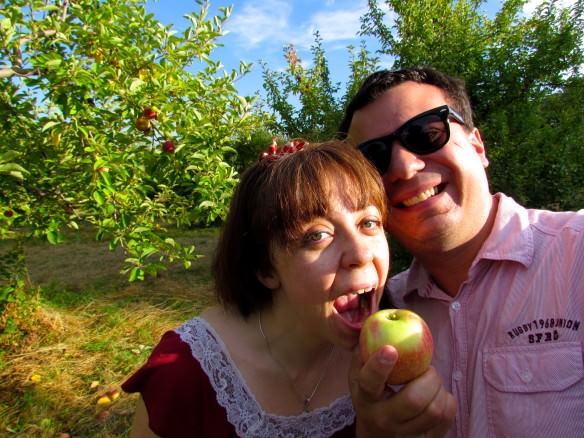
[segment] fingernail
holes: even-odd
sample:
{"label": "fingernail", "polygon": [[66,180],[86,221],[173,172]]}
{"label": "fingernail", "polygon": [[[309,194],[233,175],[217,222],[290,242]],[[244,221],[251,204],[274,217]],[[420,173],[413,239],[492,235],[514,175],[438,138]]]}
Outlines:
{"label": "fingernail", "polygon": [[385,365],[391,365],[394,363],[395,359],[393,355],[387,349],[383,348],[378,352],[377,358],[380,364]]}

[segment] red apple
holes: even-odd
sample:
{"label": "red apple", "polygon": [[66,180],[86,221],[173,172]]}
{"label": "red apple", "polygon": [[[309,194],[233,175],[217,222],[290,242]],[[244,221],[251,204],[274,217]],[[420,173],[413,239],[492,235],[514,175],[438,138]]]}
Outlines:
{"label": "red apple", "polygon": [[175,152],[175,148],[174,143],[170,140],[166,140],[162,145],[162,150],[167,153],[173,154]]}
{"label": "red apple", "polygon": [[146,107],[143,111],[143,116],[149,119],[156,119],[158,114],[157,108],[155,107]]}
{"label": "red apple", "polygon": [[425,321],[418,315],[411,311],[403,309],[383,309],[369,316],[365,321],[361,330],[359,343],[361,355],[365,361],[382,346],[389,344],[396,348],[399,354],[398,360],[388,378],[387,383],[394,385],[407,383],[425,372],[428,368],[431,362],[433,351],[433,341],[431,333]]}

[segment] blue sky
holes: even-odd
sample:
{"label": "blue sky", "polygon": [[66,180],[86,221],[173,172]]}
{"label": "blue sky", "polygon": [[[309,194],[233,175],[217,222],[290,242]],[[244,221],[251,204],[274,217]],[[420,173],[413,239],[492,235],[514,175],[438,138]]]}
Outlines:
{"label": "blue sky", "polygon": [[[262,60],[268,63],[271,70],[284,69],[283,47],[290,43],[296,46],[300,58],[305,64],[311,60],[310,47],[314,41],[313,32],[318,29],[322,38],[333,82],[344,82],[348,76],[348,44],[358,47],[364,38],[357,35],[360,27],[359,17],[366,11],[366,0],[217,0],[211,2],[209,16],[217,15],[217,7],[233,5],[232,15],[224,27],[229,33],[218,40],[225,46],[213,52],[213,58],[220,60],[228,70],[237,69],[241,60],[253,63],[252,72],[238,81],[236,85],[240,95],[251,95],[258,91],[263,92],[262,87],[261,69],[258,61]],[[179,31],[185,29],[187,22],[182,16],[192,11],[199,11],[200,7],[195,0],[150,0],[146,8],[153,12],[158,20],[167,25],[172,23]],[[485,4],[484,10],[486,14],[493,15],[500,7],[501,1],[488,0]],[[369,38],[364,40],[372,53],[379,46],[374,39]],[[387,57],[381,57],[381,66],[391,66],[391,60]],[[527,14],[532,10],[537,0],[531,0],[526,7]]]}

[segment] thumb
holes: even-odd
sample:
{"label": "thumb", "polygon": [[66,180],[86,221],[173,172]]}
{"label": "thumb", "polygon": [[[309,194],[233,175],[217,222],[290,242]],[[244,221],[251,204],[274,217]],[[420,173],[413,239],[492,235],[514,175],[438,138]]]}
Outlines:
{"label": "thumb", "polygon": [[350,374],[350,385],[356,385],[362,394],[371,399],[377,399],[382,397],[385,389],[387,379],[398,359],[398,352],[392,345],[385,345],[379,349],[364,363],[362,359],[358,347],[353,353]]}

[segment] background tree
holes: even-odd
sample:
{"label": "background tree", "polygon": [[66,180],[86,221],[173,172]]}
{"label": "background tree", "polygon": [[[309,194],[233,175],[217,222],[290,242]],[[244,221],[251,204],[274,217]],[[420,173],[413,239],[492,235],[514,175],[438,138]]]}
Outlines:
{"label": "background tree", "polygon": [[[199,11],[186,16],[191,23],[180,35],[170,26],[165,26],[144,11],[145,0],[11,0],[3,3],[0,19],[0,138],[3,148],[0,154],[0,238],[21,240],[30,237],[44,237],[54,244],[63,241],[63,228],[78,228],[83,222],[96,227],[98,239],[109,239],[111,248],[122,247],[126,254],[124,270],[131,280],[142,279],[146,273],[154,274],[168,262],[181,260],[187,268],[196,255],[194,247],[169,237],[166,227],[213,223],[224,214],[238,175],[224,157],[233,151],[232,144],[246,137],[257,124],[250,100],[236,94],[234,79],[250,70],[243,62],[239,71],[224,71],[220,63],[209,58],[232,9],[222,8],[218,17],[207,17],[208,2],[198,1]],[[0,331],[15,321],[5,310],[28,300],[22,293],[23,269],[7,268],[4,273],[0,293]],[[4,254],[3,261],[22,260],[12,254]]]}
{"label": "background tree", "polygon": [[286,70],[279,72],[270,70],[266,64],[262,64],[263,76],[263,87],[266,93],[266,102],[274,117],[271,127],[273,131],[289,138],[303,138],[315,141],[331,139],[335,136],[346,102],[356,91],[358,86],[367,75],[377,67],[378,58],[371,56],[363,43],[357,52],[353,46],[348,46],[350,75],[345,82],[345,92],[341,95],[341,82],[335,82],[331,80],[325,51],[322,45],[322,39],[318,31],[314,33],[315,42],[311,48],[312,58],[310,66],[305,66],[298,56],[296,48],[291,44],[284,48],[284,56],[287,62]]}
{"label": "background tree", "polygon": [[362,34],[376,36],[381,44],[381,52],[395,58],[393,68],[427,64],[466,80],[479,126],[487,146],[491,165],[489,169],[493,189],[506,192],[528,206],[558,209],[584,208],[584,161],[578,158],[584,151],[584,111],[581,103],[584,96],[582,77],[584,28],[583,24],[584,2],[579,0],[570,8],[562,8],[557,1],[544,1],[529,18],[522,15],[524,0],[506,0],[491,20],[479,11],[483,1],[454,0],[387,0],[383,2],[396,19],[390,26],[386,12],[378,0],[368,0],[369,10],[362,19]]}

